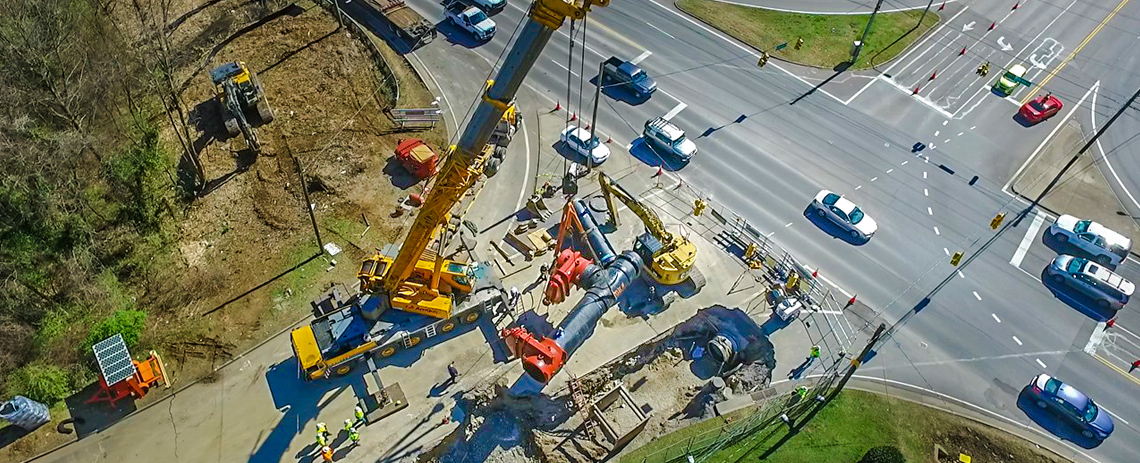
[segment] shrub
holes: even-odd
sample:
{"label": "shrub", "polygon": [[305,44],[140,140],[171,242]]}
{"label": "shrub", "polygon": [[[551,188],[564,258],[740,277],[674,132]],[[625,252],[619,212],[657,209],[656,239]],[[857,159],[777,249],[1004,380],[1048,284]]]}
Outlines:
{"label": "shrub", "polygon": [[39,363],[33,363],[16,370],[7,380],[7,396],[22,395],[36,401],[49,405],[49,406],[67,397],[72,389],[71,382],[66,371],[58,367]]}
{"label": "shrub", "polygon": [[893,446],[878,446],[867,451],[862,458],[859,463],[906,463],[906,459],[898,448]]}
{"label": "shrub", "polygon": [[122,334],[125,342],[128,347],[135,345],[145,328],[146,313],[138,310],[116,310],[111,316],[92,328],[85,341],[81,346],[81,352],[86,355],[94,344],[117,334]]}

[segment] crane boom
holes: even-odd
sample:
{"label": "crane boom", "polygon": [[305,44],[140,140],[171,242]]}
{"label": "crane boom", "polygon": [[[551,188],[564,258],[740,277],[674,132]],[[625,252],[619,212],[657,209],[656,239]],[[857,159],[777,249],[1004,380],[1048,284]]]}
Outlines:
{"label": "crane boom", "polygon": [[[610,0],[574,0],[573,4],[562,0],[535,0],[529,11],[527,20],[494,80],[489,81],[481,100],[453,151],[447,158],[396,257],[386,269],[378,269],[385,273],[380,290],[388,300],[388,305],[423,313],[439,313],[443,306],[450,304],[450,297],[437,293],[436,288],[443,261],[437,258],[431,273],[432,283],[408,281],[417,269],[426,270],[432,266],[421,262],[421,255],[431,242],[436,228],[443,224],[452,209],[480,176],[479,159],[496,126],[509,107],[522,83],[556,29],[560,27],[567,17],[576,20],[583,19],[592,5],[607,6]],[[422,311],[415,308],[421,303],[436,309]]]}

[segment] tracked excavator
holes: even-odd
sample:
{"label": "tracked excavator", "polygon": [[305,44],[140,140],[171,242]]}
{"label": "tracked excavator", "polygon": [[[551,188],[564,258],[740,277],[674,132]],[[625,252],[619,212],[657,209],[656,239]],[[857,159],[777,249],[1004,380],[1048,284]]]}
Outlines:
{"label": "tracked excavator", "polygon": [[215,87],[216,98],[219,103],[224,118],[223,122],[229,136],[233,137],[241,133],[251,150],[260,150],[261,145],[254,127],[252,116],[256,115],[258,125],[268,124],[274,120],[275,116],[266,96],[262,85],[256,74],[243,62],[238,61],[226,63],[211,70],[211,79]]}
{"label": "tracked excavator", "polygon": [[651,257],[647,263],[649,274],[656,282],[665,285],[673,285],[681,283],[691,278],[698,290],[704,283],[704,278],[694,266],[697,254],[697,248],[690,240],[681,234],[669,231],[664,225],[657,214],[643,204],[606,174],[598,172],[598,180],[610,214],[611,225],[615,227],[620,225],[618,211],[614,204],[614,198],[621,202],[643,222],[647,233],[640,236],[635,244],[635,251]]}

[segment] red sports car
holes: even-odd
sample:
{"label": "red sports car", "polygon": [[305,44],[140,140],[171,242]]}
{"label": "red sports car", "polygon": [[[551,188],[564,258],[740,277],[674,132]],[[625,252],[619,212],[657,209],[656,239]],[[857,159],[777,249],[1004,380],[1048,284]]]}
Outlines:
{"label": "red sports car", "polygon": [[1062,109],[1063,105],[1059,99],[1051,94],[1047,94],[1031,100],[1022,106],[1019,113],[1028,123],[1035,124],[1055,115]]}

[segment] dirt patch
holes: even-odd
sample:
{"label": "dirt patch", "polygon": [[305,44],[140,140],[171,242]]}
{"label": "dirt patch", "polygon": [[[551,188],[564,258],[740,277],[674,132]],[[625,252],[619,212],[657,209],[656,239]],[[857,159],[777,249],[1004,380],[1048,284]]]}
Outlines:
{"label": "dirt patch", "polygon": [[1029,446],[1019,443],[1015,446],[1009,436],[1001,436],[992,430],[978,427],[956,425],[938,432],[934,437],[936,443],[940,445],[948,454],[937,459],[939,463],[956,463],[960,461],[960,453],[969,456],[972,461],[1019,463],[1059,462],[1032,450]]}

